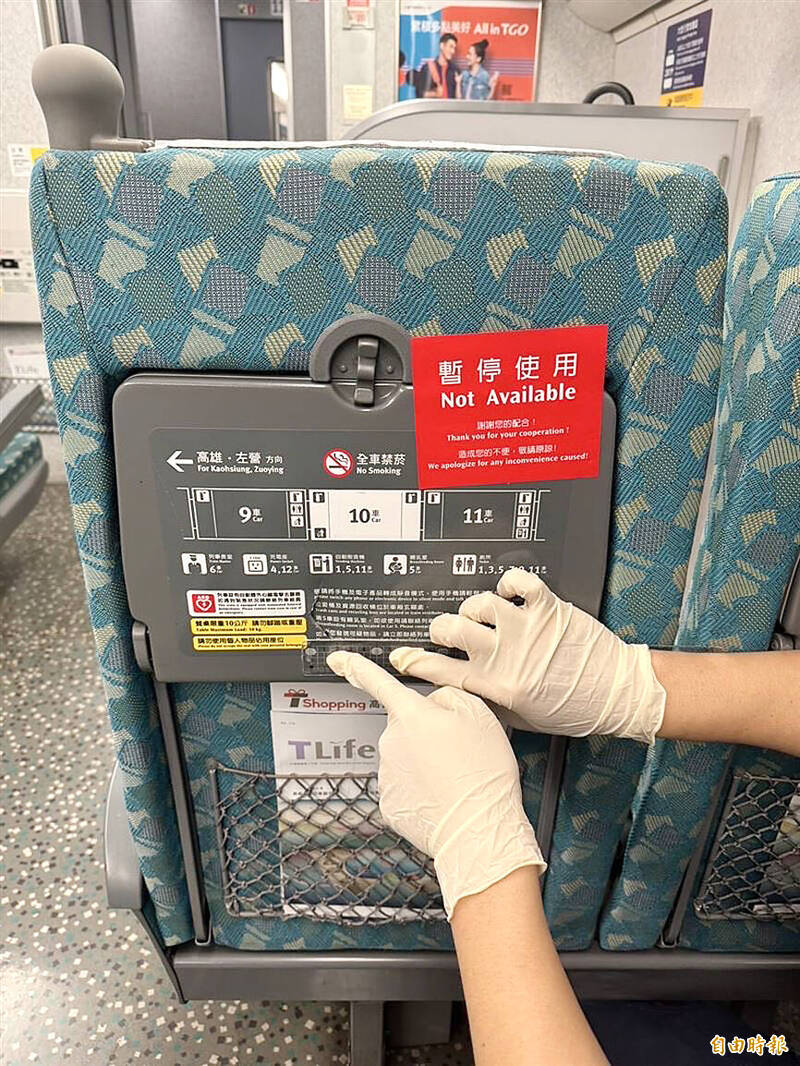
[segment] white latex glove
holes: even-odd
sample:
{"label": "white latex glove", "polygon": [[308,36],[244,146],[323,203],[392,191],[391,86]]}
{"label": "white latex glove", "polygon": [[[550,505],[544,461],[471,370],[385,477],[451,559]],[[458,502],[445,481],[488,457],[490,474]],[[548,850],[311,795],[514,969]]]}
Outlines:
{"label": "white latex glove", "polygon": [[481,892],[515,870],[528,865],[546,869],[533,829],[523,811],[519,767],[501,723],[481,700],[457,689],[445,688],[425,696],[404,685],[379,666],[356,653],[334,652],[326,659],[330,668],[353,685],[363,689],[387,707],[388,723],[379,743],[379,790],[381,815],[388,826],[433,859],[448,920],[460,898]]}
{"label": "white latex glove", "polygon": [[[666,694],[654,672],[648,646],[626,644],[590,615],[557,597],[539,577],[517,568],[504,572],[494,593],[486,592],[468,598],[461,604],[458,615],[440,615],[431,621],[430,634],[433,643],[465,651],[469,658],[462,660],[408,646],[394,650],[389,657],[397,671],[440,685],[452,685],[492,701],[513,712],[513,725],[537,731],[563,735],[610,734],[652,743],[663,719]],[[521,607],[508,601],[516,596],[525,600]]]}

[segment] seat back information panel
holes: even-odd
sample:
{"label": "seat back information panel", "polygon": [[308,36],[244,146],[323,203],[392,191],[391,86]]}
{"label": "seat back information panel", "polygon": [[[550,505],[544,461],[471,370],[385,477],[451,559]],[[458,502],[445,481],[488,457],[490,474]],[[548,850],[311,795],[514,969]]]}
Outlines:
{"label": "seat back information panel", "polygon": [[606,400],[600,476],[581,480],[422,491],[418,486],[411,386],[387,386],[375,407],[355,408],[332,386],[299,378],[151,373],[131,377],[116,391],[114,425],[124,570],[132,616],[147,625],[156,676],[162,680],[297,680],[328,677],[325,656],[337,647],[358,650],[385,664],[393,646],[428,643],[428,624],[437,613],[455,611],[464,596],[495,587],[502,571],[518,565],[541,575],[557,592],[595,614],[598,610],[605,576],[613,451],[614,409]]}

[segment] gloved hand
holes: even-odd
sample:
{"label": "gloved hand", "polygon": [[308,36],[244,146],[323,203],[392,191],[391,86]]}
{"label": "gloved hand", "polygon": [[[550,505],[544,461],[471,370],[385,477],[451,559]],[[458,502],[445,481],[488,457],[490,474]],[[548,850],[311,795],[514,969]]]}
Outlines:
{"label": "gloved hand", "polygon": [[[465,651],[469,658],[461,660],[411,647],[396,648],[389,657],[397,671],[440,685],[452,685],[492,701],[513,712],[513,725],[538,731],[571,736],[610,734],[651,743],[663,721],[666,693],[654,673],[648,646],[626,644],[593,617],[557,597],[539,577],[517,568],[504,572],[494,593],[486,592],[470,597],[461,604],[458,615],[442,614],[431,621],[430,634],[433,643]],[[520,596],[525,604],[519,607],[508,601]]]}
{"label": "gloved hand", "polygon": [[517,869],[529,865],[546,869],[533,829],[523,811],[519,768],[501,723],[479,698],[449,687],[424,696],[404,685],[376,664],[358,654],[341,651],[330,654],[327,661],[332,670],[382,703],[388,711],[388,723],[379,743],[380,758],[378,779],[381,813],[387,825],[433,859],[448,920],[461,897],[479,893]]}

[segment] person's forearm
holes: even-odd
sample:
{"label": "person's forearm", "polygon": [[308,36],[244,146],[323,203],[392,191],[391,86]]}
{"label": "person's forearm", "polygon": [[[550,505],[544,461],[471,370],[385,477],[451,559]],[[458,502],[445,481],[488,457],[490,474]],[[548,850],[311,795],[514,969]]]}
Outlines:
{"label": "person's forearm", "polygon": [[566,1060],[567,1049],[570,1066],[607,1066],[607,1061],[584,1016],[560,962],[544,914],[536,869],[524,866],[483,892],[463,898],[456,906],[451,923],[467,1005],[476,1066],[546,1066]]}
{"label": "person's forearm", "polygon": [[657,736],[675,739],[737,743],[768,748],[800,756],[800,653],[792,651],[723,654],[652,651],[651,656],[654,670],[667,695],[663,722]]}

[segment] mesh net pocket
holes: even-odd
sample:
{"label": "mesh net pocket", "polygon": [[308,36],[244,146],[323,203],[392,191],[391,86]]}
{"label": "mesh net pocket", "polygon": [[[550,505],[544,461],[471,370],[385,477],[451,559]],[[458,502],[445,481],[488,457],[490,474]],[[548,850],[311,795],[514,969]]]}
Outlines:
{"label": "mesh net pocket", "polygon": [[733,779],[694,908],[697,915],[703,918],[747,919],[800,922],[800,780],[754,776],[744,772],[736,772]]}
{"label": "mesh net pocket", "polygon": [[356,925],[444,919],[445,915],[432,861],[385,827],[378,808],[376,775],[287,776],[217,767],[211,770],[225,906],[230,914],[240,917],[298,917]]}

